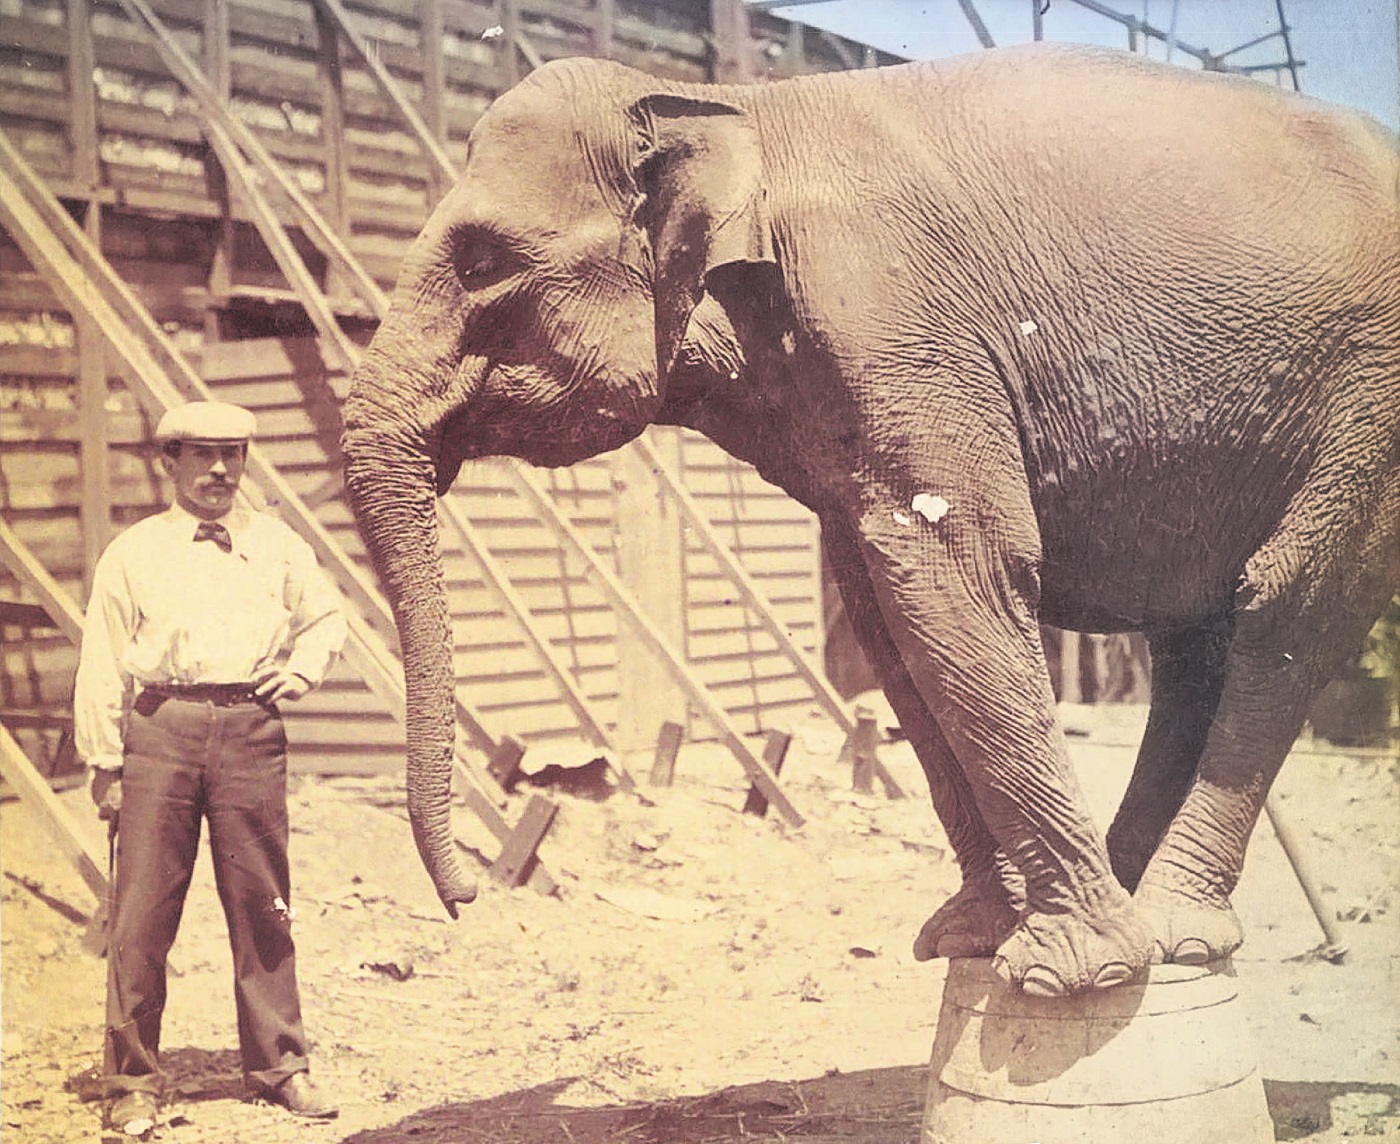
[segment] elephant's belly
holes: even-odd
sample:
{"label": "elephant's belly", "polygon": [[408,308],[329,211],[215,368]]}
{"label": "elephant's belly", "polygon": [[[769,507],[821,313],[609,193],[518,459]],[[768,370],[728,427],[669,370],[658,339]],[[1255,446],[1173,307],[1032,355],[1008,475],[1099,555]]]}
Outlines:
{"label": "elephant's belly", "polygon": [[[1261,503],[1272,498],[1202,498],[1198,489],[1181,489],[1137,502],[1114,491],[1099,489],[1096,495],[1067,498],[1058,505],[1041,507],[1041,617],[1047,623],[1074,631],[1113,632],[1199,624],[1228,614],[1245,563],[1276,527],[1283,506]],[[1091,506],[1069,512],[1069,505]]]}

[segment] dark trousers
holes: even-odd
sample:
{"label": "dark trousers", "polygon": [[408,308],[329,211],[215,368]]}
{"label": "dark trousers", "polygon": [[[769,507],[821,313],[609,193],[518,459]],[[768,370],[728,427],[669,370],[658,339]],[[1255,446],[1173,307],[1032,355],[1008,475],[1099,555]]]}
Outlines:
{"label": "dark trousers", "polygon": [[160,1088],[158,1049],[166,989],[166,958],[177,932],[198,849],[202,817],[208,819],[213,866],[232,948],[239,1039],[244,1071],[250,1079],[270,1086],[307,1067],[290,928],[285,733],[277,711],[250,702],[224,707],[144,692],[138,699],[126,729],[113,906],[110,919],[104,1080],[108,1095]]}

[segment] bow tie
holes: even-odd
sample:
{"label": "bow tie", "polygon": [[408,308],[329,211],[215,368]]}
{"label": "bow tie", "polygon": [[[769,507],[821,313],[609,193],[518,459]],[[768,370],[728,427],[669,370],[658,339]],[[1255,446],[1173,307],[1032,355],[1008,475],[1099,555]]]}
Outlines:
{"label": "bow tie", "polygon": [[202,521],[198,525],[193,538],[195,542],[210,541],[226,553],[232,553],[232,541],[228,529],[222,524],[216,521]]}

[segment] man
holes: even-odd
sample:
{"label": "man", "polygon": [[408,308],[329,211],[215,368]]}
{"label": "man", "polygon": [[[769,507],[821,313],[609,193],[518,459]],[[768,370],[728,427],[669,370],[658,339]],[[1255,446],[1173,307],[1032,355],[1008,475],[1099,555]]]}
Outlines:
{"label": "man", "polygon": [[214,871],[232,946],[239,1039],[244,1072],[255,1093],[304,1117],[331,1118],[337,1111],[310,1079],[295,973],[287,852],[286,741],[277,704],[298,699],[322,680],[341,649],[346,630],[338,595],[320,571],[309,546],[280,521],[235,502],[255,417],[242,407],[197,401],[168,411],[157,427],[162,466],[174,485],[174,503],[164,512],[139,522],[112,541],[97,564],[86,617],[74,698],[76,746],[91,770],[91,792],[103,818],[120,816],[109,932],[104,1078],[109,1125],[138,1134],[155,1120],[160,1092],[159,1037],[166,992],[166,957],[176,933],[197,853],[202,817],[208,820]]}

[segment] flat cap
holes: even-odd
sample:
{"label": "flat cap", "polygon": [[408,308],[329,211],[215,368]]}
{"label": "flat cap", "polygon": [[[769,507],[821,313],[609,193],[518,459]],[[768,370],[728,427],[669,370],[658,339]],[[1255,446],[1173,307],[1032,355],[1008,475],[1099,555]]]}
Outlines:
{"label": "flat cap", "polygon": [[194,401],[170,409],[161,417],[156,430],[156,441],[247,441],[254,435],[256,427],[255,417],[251,412],[237,405],[215,401]]}

